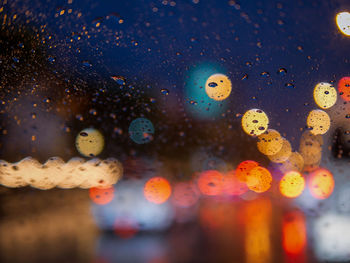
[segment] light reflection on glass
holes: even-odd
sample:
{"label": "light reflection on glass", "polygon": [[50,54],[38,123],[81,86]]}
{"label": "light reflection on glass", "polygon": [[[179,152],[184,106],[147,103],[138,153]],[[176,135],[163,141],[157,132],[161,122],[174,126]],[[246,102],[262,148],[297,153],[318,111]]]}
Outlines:
{"label": "light reflection on glass", "polygon": [[313,227],[314,248],[318,259],[323,261],[340,262],[349,262],[350,258],[349,250],[350,246],[350,217],[342,215],[328,213],[315,220]]}
{"label": "light reflection on glass", "polygon": [[298,211],[292,211],[294,212],[289,212],[283,215],[282,230],[282,234],[283,246],[285,253],[286,259],[286,263],[290,263],[295,262],[301,263],[306,262],[306,244],[307,240],[306,225],[304,216],[302,212]]}
{"label": "light reflection on glass", "polygon": [[243,208],[244,221],[245,227],[245,242],[246,263],[267,263],[272,262],[271,253],[270,229],[271,211],[271,201],[265,198],[261,198],[253,201],[247,202]]}

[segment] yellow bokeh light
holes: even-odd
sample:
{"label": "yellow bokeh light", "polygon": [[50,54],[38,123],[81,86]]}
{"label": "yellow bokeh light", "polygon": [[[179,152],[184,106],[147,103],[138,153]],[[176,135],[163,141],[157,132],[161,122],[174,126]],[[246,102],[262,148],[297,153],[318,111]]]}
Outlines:
{"label": "yellow bokeh light", "polygon": [[279,187],[281,194],[286,197],[291,198],[295,198],[299,196],[303,191],[305,187],[305,180],[302,175],[298,172],[294,171],[290,171],[283,176],[280,182]]}
{"label": "yellow bokeh light", "polygon": [[308,130],[307,130],[305,131],[304,131],[301,137],[300,142],[303,143],[309,143],[310,141],[318,143],[321,147],[324,143],[324,141],[322,135],[316,135],[312,133]]}
{"label": "yellow bokeh light", "polygon": [[277,163],[282,163],[286,161],[290,156],[292,152],[291,144],[290,143],[287,139],[283,138],[282,137],[283,144],[281,150],[277,153],[273,155],[270,155],[268,156],[271,161]]}
{"label": "yellow bokeh light", "polygon": [[320,110],[311,110],[307,118],[307,126],[311,128],[311,133],[315,135],[322,134],[324,134],[329,130],[330,126],[330,118],[328,114],[324,111]]}
{"label": "yellow bokeh light", "polygon": [[273,155],[279,152],[281,149],[283,145],[283,141],[281,136],[279,132],[273,129],[268,129],[266,132],[258,136],[258,138],[257,147],[260,152],[266,155]]}
{"label": "yellow bokeh light", "polygon": [[338,28],[344,35],[349,36],[350,36],[350,13],[348,12],[341,12],[336,15],[336,23],[338,27]]}
{"label": "yellow bokeh light", "polygon": [[272,178],[271,174],[266,168],[258,166],[258,167],[253,168],[248,175],[246,183],[247,183],[247,187],[251,190],[258,193],[266,192],[271,186]]}
{"label": "yellow bokeh light", "polygon": [[213,99],[217,101],[220,101],[226,99],[230,94],[232,89],[232,85],[230,80],[226,75],[222,74],[214,74],[209,77],[206,82],[205,86],[205,90],[208,96]]}
{"label": "yellow bokeh light", "polygon": [[321,135],[314,135],[309,131],[305,131],[302,135],[301,137],[299,151],[302,156],[303,157],[305,166],[315,166],[317,167],[322,157],[322,151],[323,139]]}
{"label": "yellow bokeh light", "polygon": [[313,135],[309,132],[308,133],[304,133],[301,139],[300,144],[299,151],[302,156],[304,160],[304,164],[307,166],[311,166],[318,165],[318,164],[321,160],[322,156],[322,149],[323,139],[318,134],[317,136]]}
{"label": "yellow bokeh light", "polygon": [[281,163],[281,165],[279,168],[281,171],[285,173],[291,171],[296,171],[301,172],[304,166],[304,159],[302,155],[298,152],[292,152],[290,156],[285,162]]}
{"label": "yellow bokeh light", "polygon": [[262,134],[268,129],[269,121],[268,117],[265,112],[259,109],[253,109],[246,111],[242,118],[242,127],[244,131],[248,134],[252,136],[257,136]]}
{"label": "yellow bokeh light", "polygon": [[329,197],[332,193],[334,188],[334,181],[332,173],[326,169],[322,168],[319,168],[311,174],[309,180],[309,188],[312,195],[313,196],[318,199],[325,199]]}
{"label": "yellow bokeh light", "polygon": [[35,188],[46,190],[55,187],[66,189],[78,187],[85,189],[94,187],[103,188],[107,188],[116,183],[123,176],[123,166],[119,161],[113,158],[110,158],[103,160],[95,158],[87,161],[81,158],[71,158],[68,162],[64,162],[60,157],[52,157],[42,164],[37,160],[31,157],[27,157],[16,163],[10,163],[0,160],[0,174],[2,173],[7,176],[0,176],[0,184],[9,187],[21,187],[29,185]]}
{"label": "yellow bokeh light", "polygon": [[327,109],[331,107],[336,103],[337,99],[337,92],[333,85],[329,83],[322,82],[320,83],[319,83],[315,86],[313,94],[314,98],[315,101],[318,106],[323,109]]}
{"label": "yellow bokeh light", "polygon": [[83,130],[77,135],[76,140],[76,147],[77,149],[83,156],[90,157],[96,156],[101,153],[104,147],[104,138],[102,134],[97,130],[92,128],[88,128]]}

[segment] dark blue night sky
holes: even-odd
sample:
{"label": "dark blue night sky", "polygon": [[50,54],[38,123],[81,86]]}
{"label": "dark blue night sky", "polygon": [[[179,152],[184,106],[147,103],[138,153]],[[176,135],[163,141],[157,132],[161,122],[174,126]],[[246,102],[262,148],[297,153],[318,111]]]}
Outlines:
{"label": "dark blue night sky", "polygon": [[[306,113],[316,107],[311,94],[316,83],[323,81],[336,82],[343,76],[350,74],[349,59],[350,40],[338,31],[335,21],[335,16],[338,12],[350,10],[350,3],[344,0],[334,1],[217,1],[204,0],[195,1],[104,1],[74,0],[71,4],[67,1],[25,1],[7,5],[7,13],[19,13],[17,23],[25,22],[24,11],[31,10],[32,14],[31,24],[35,27],[45,25],[46,45],[49,54],[55,57],[56,70],[89,79],[100,80],[107,85],[114,85],[111,76],[124,76],[128,84],[140,87],[155,97],[159,98],[164,108],[186,107],[189,116],[198,118],[198,114],[192,114],[188,109],[189,101],[198,100],[197,108],[205,113],[203,119],[208,120],[220,118],[222,111],[227,113],[224,117],[233,122],[240,122],[239,115],[251,108],[261,108],[268,114],[271,126],[277,128],[290,138],[300,136],[300,128],[305,128]],[[231,78],[233,89],[230,98],[221,104],[214,101],[210,101],[209,112],[205,112],[208,102],[191,93],[191,72],[212,65],[209,71],[216,71],[227,74]],[[169,96],[161,96],[161,89],[169,91]],[[286,69],[286,74],[277,73],[280,68]],[[196,93],[202,84],[195,82]]]}

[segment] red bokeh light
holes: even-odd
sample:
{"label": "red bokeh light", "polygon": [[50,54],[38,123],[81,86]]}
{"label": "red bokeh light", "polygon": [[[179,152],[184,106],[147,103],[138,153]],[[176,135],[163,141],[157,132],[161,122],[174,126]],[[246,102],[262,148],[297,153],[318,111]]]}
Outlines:
{"label": "red bokeh light", "polygon": [[344,77],[339,81],[338,85],[338,89],[341,97],[344,101],[350,101],[350,77]]}
{"label": "red bokeh light", "polygon": [[332,173],[326,169],[322,168],[318,168],[318,169],[311,173],[310,177],[309,178],[309,184],[308,184],[310,191],[312,195],[313,196],[318,199],[325,199],[329,197],[332,193],[334,188],[334,179]]}
{"label": "red bokeh light", "polygon": [[257,162],[249,160],[247,160],[242,162],[238,165],[238,166],[236,170],[236,175],[239,180],[243,182],[246,182],[248,176],[250,171],[254,168],[260,165]]}
{"label": "red bokeh light", "polygon": [[287,262],[305,262],[305,249],[307,241],[306,227],[304,215],[299,211],[294,211],[286,214],[283,217],[282,229],[283,247],[285,251],[287,259]]}
{"label": "red bokeh light", "polygon": [[236,174],[237,173],[233,170],[227,172],[223,179],[223,186],[222,190],[223,194],[234,196],[241,195],[247,191],[248,189],[245,183],[240,181],[237,177]]}
{"label": "red bokeh light", "polygon": [[115,234],[122,238],[126,239],[131,238],[138,232],[138,228],[137,223],[132,220],[125,218],[121,219],[117,219],[114,223],[114,230]]}
{"label": "red bokeh light", "polygon": [[192,182],[178,182],[174,187],[174,189],[172,197],[172,202],[177,206],[184,207],[188,207],[192,206],[196,204],[199,198],[199,192],[194,183]]}
{"label": "red bokeh light", "polygon": [[103,205],[107,204],[113,200],[114,196],[114,189],[113,187],[105,188],[98,188],[94,187],[89,189],[89,195],[91,200],[95,203],[99,205]]}
{"label": "red bokeh light", "polygon": [[207,170],[209,171],[205,171],[200,174],[197,182],[198,186],[199,189],[202,194],[212,196],[219,195],[222,193],[223,183],[223,176],[219,171],[213,170]]}

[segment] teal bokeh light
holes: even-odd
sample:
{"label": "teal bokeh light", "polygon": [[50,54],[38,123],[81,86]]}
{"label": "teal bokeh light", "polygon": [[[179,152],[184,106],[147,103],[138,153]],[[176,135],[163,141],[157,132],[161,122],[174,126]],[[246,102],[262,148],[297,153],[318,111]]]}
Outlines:
{"label": "teal bokeh light", "polygon": [[149,142],[153,139],[153,135],[155,131],[154,127],[151,121],[145,118],[138,118],[134,120],[130,123],[129,130],[129,135],[130,137],[135,143],[140,144],[144,144]]}
{"label": "teal bokeh light", "polygon": [[226,70],[221,66],[217,64],[208,62],[205,62],[194,66],[189,69],[185,76],[185,94],[184,92],[185,100],[187,101],[185,109],[193,117],[200,120],[211,120],[219,118],[225,110],[227,105],[227,101],[216,101],[212,99],[206,94],[205,89],[205,85],[206,81],[210,76],[214,74],[219,73],[227,75]]}

